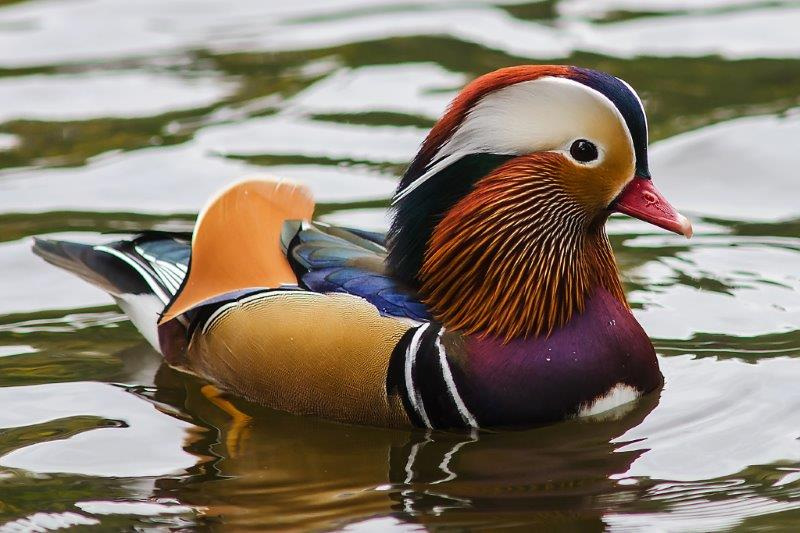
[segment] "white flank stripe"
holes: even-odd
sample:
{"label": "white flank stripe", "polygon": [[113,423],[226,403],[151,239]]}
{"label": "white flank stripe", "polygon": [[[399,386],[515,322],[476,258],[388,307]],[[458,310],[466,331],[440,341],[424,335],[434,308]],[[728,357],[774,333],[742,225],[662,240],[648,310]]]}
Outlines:
{"label": "white flank stripe", "polygon": [[204,324],[201,330],[201,335],[206,335],[215,322],[234,308],[239,306],[239,301],[234,301],[223,306],[219,308],[211,314]]}
{"label": "white flank stripe", "polygon": [[478,428],[479,426],[476,420],[465,404],[457,389],[446,355],[445,349],[441,343],[441,338],[444,328],[442,328],[438,334],[435,342],[439,356],[439,360],[446,385],[451,396],[465,424],[473,428]]}
{"label": "white flank stripe", "polygon": [[415,388],[413,380],[413,370],[417,353],[421,340],[422,336],[430,324],[426,322],[416,330],[406,351],[405,366],[405,379],[406,387],[409,399],[413,407],[427,428],[433,428],[431,424],[424,407],[421,396]]}
{"label": "white flank stripe", "polygon": [[[201,329],[201,334],[206,335],[216,321],[228,312],[237,307],[251,305],[255,302],[273,297],[282,296],[286,297],[288,291],[271,291],[267,292],[261,292],[244,297],[226,304],[214,311],[208,318]],[[290,296],[292,299],[318,296],[314,293],[297,291],[298,292],[291,292]]]}
{"label": "white flank stripe", "polygon": [[170,301],[170,297],[167,296],[159,285],[155,281],[150,274],[143,269],[137,262],[123,253],[110,247],[109,246],[94,246],[94,250],[104,252],[114,256],[124,261],[137,271],[148,284],[156,295],[165,305]]}

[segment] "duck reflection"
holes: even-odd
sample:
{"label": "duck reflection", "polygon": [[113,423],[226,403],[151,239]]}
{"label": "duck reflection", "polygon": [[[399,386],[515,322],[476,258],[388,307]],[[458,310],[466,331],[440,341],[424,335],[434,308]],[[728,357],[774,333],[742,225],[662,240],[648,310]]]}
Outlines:
{"label": "duck reflection", "polygon": [[521,524],[558,525],[563,522],[578,523],[591,530],[603,528],[602,515],[608,497],[626,497],[612,476],[624,473],[643,451],[614,451],[622,444],[610,442],[641,422],[659,401],[656,394],[640,400],[628,413],[615,413],[603,420],[577,420],[535,429],[463,433],[408,431],[353,426],[273,411],[232,397],[230,407],[248,416],[231,416],[229,407],[221,406],[203,392],[204,383],[162,365],[155,376],[156,389],[141,393],[164,410],[189,419],[208,430],[187,438],[187,449],[198,456],[200,464],[188,479],[165,478],[157,481],[154,498],[173,498],[204,509],[204,520],[238,529],[328,529],[361,522],[370,530],[370,519],[390,516],[400,522],[434,527],[439,523],[457,527],[490,526],[492,516],[502,515],[505,520],[518,518]]}

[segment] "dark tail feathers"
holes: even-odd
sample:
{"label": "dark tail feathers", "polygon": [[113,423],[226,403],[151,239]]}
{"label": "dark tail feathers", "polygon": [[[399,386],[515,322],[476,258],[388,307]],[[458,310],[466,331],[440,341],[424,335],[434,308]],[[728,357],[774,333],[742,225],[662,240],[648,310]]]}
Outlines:
{"label": "dark tail feathers", "polygon": [[141,275],[123,260],[111,254],[96,250],[94,246],[72,242],[44,239],[35,237],[32,249],[34,253],[53,265],[64,269],[80,277],[91,284],[96,286],[115,296],[123,294],[140,294],[153,292]]}

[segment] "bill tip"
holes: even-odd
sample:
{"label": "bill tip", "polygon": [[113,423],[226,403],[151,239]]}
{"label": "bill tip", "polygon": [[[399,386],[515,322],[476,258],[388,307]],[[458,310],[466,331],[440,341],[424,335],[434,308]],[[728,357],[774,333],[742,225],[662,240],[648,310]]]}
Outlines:
{"label": "bill tip", "polygon": [[689,219],[684,216],[679,214],[679,224],[681,229],[681,233],[689,240],[693,235],[693,228],[691,223]]}

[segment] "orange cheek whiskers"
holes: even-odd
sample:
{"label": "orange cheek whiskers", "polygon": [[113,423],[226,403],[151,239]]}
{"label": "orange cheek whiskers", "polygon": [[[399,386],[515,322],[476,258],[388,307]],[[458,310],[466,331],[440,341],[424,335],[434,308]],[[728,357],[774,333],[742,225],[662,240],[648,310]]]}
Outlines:
{"label": "orange cheek whiskers", "polygon": [[585,300],[594,285],[599,283],[624,302],[624,298],[608,242],[601,226],[599,233],[589,227],[585,211],[562,186],[557,179],[561,156],[553,154],[536,154],[509,162],[476,184],[475,189],[450,210],[433,232],[420,274],[421,293],[435,316],[449,328],[510,339],[521,336],[548,334],[571,318],[572,314],[583,310]]}

